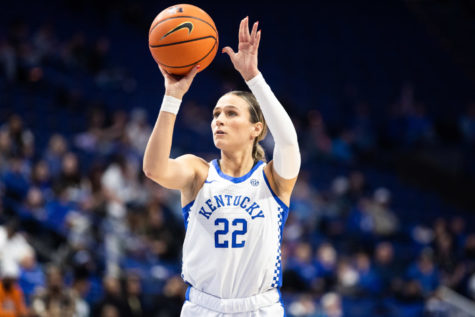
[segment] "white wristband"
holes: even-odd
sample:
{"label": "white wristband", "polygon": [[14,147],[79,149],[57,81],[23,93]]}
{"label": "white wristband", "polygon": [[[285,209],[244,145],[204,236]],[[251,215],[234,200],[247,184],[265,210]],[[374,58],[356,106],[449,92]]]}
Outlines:
{"label": "white wristband", "polygon": [[178,112],[182,101],[181,99],[178,99],[174,97],[166,95],[165,94],[161,105],[160,111],[170,112],[171,113],[177,115]]}

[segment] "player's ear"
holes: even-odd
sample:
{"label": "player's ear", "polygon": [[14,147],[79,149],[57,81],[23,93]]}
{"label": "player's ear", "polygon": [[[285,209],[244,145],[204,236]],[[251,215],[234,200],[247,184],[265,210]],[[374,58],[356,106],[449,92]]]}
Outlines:
{"label": "player's ear", "polygon": [[256,122],[258,123],[254,123],[252,129],[252,135],[253,137],[257,137],[261,134],[263,129],[263,125],[262,122]]}

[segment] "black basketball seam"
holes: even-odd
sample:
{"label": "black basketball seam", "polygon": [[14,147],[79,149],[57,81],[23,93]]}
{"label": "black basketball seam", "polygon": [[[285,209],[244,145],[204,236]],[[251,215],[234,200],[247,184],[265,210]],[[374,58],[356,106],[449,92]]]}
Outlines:
{"label": "black basketball seam", "polygon": [[156,48],[168,46],[185,43],[210,38],[214,39],[216,43],[216,41],[217,39],[213,36],[206,36],[204,37],[198,38],[182,41],[165,44],[157,45],[148,45],[152,48]]}
{"label": "black basketball seam", "polygon": [[171,17],[160,21],[158,22],[150,29],[149,34],[161,23],[168,20],[179,18],[190,18],[198,20],[203,22],[207,24],[215,31],[216,35],[218,34],[217,30],[211,24],[204,20],[196,17],[190,16],[174,16],[176,17]]}
{"label": "black basketball seam", "polygon": [[171,66],[161,63],[158,61],[156,62],[163,66],[171,68],[183,68],[188,67],[194,65],[198,63],[207,57],[213,50],[216,46],[217,45],[217,41],[215,38],[215,42],[213,46],[207,54],[203,57],[197,61],[193,63],[187,65],[181,66]]}

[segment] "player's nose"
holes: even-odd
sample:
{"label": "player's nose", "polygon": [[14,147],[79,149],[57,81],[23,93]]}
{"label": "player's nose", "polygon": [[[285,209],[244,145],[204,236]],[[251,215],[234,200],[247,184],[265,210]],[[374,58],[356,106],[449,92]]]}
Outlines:
{"label": "player's nose", "polygon": [[222,114],[220,114],[216,117],[215,122],[217,126],[220,126],[224,124],[224,118]]}

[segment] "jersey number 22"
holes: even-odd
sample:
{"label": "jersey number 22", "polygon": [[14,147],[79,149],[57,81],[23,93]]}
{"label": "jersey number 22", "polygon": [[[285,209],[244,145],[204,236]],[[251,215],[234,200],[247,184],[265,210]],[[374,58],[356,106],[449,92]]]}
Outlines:
{"label": "jersey number 22", "polygon": [[[247,221],[244,219],[239,218],[232,220],[232,227],[234,230],[232,231],[231,248],[240,248],[244,247],[245,243],[239,236],[243,235],[247,233]],[[229,248],[229,241],[225,239],[220,243],[220,236],[228,234],[229,230],[229,220],[225,218],[217,218],[215,221],[215,225],[221,228],[215,232],[215,248]],[[224,227],[220,225],[223,223]]]}

